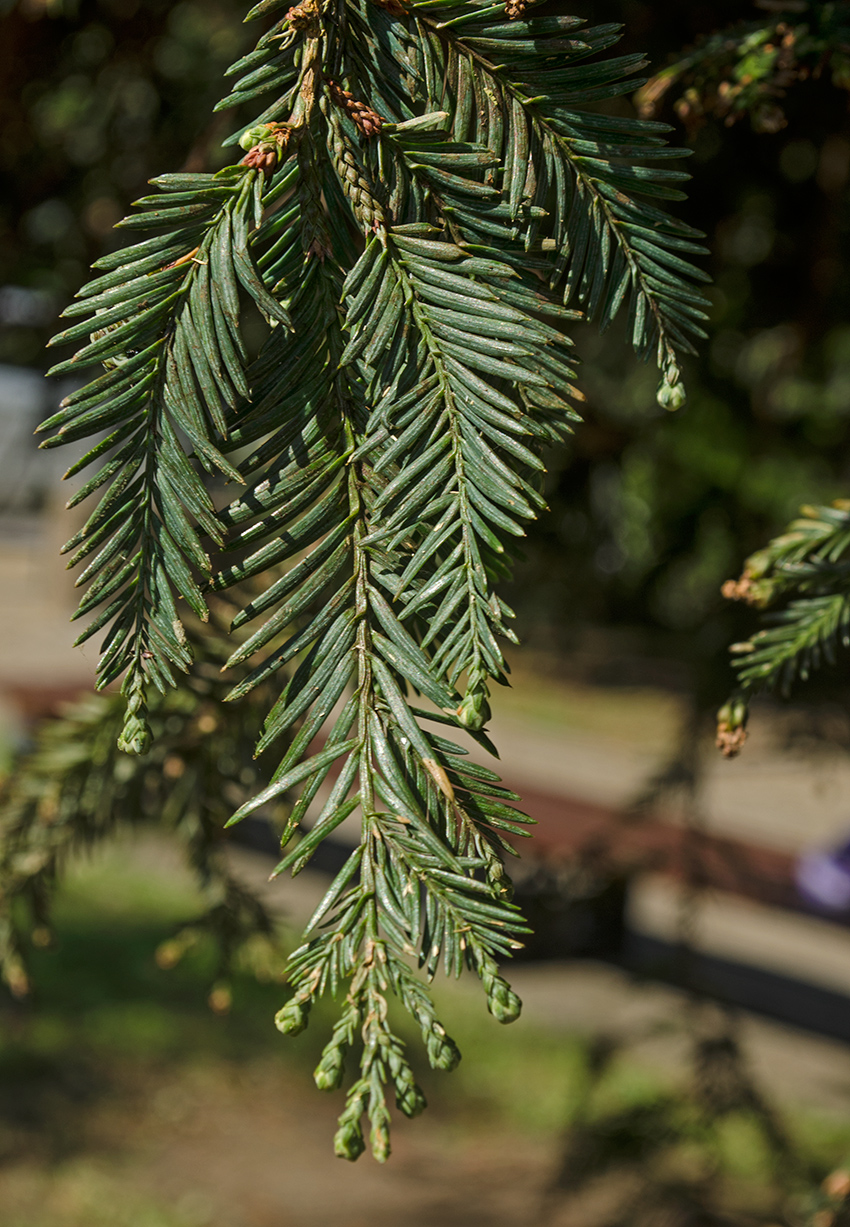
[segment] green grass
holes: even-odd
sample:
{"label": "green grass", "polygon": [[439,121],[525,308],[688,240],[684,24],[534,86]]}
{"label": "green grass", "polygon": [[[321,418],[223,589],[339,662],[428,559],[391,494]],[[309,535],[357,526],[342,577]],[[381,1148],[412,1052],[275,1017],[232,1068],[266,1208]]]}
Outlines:
{"label": "green grass", "polygon": [[236,1058],[254,1053],[258,1046],[280,1044],[271,1020],[282,995],[280,987],[261,984],[249,976],[239,977],[233,1012],[225,1018],[212,1013],[205,1002],[215,971],[214,950],[203,945],[171,970],[163,970],[156,962],[157,947],[199,914],[203,904],[189,871],[180,864],[166,843],[150,838],[135,839],[127,835],[73,864],[53,909],[55,939],[50,949],[32,951],[31,963],[36,990],[32,1013],[26,1028],[26,1044],[55,1051],[72,1044],[108,1057],[179,1059],[189,1052]]}
{"label": "green grass", "polygon": [[91,1159],[75,1159],[34,1180],[29,1173],[5,1188],[4,1227],[205,1227],[210,1221],[208,1208],[193,1197],[181,1199],[177,1205],[167,1205],[127,1189],[126,1181]]}

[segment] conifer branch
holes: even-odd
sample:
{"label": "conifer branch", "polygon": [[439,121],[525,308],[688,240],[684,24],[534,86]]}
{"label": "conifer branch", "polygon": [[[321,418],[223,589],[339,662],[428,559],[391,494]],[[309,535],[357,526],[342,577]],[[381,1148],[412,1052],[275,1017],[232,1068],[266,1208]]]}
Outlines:
{"label": "conifer branch", "polygon": [[[242,163],[214,176],[173,176],[159,182],[167,196],[133,224],[158,225],[167,234],[108,260],[109,275],[84,291],[90,319],[62,341],[100,330],[75,360],[113,363],[107,375],[67,401],[50,444],[113,428],[73,470],[103,456],[106,462],[77,499],[111,483],[75,545],[79,559],[105,544],[85,575],[84,611],[101,608],[87,634],[110,625],[99,677],[103,686],[123,675],[128,708],[122,748],[147,751],[146,682],[166,688],[191,661],[176,601],[183,597],[201,619],[211,592],[252,588],[234,616],[232,710],[273,689],[254,752],[280,758],[263,787],[237,807],[229,824],[274,803],[288,806],[278,873],[302,871],[324,837],[357,819],[361,840],[325,895],[288,970],[294,994],[277,1016],[282,1032],[301,1030],[318,995],[344,991],[340,1015],[315,1075],[324,1090],[342,1085],[346,1050],[359,1047],[359,1068],[340,1119],[336,1153],[354,1159],[364,1147],[364,1114],[376,1159],[389,1155],[387,1086],[408,1116],[425,1106],[400,1040],[388,1022],[387,1000],[394,995],[417,1022],[432,1065],[451,1069],[459,1055],[433,1011],[426,984],[438,971],[477,973],[496,1019],[511,1022],[521,1007],[498,969],[525,933],[502,861],[530,823],[495,773],[470,761],[459,732],[488,750],[489,682],[508,682],[502,640],[515,641],[497,584],[509,575],[513,544],[543,507],[541,449],[566,437],[577,418],[573,363],[564,325],[580,318],[571,301],[607,325],[631,293],[633,345],[644,358],[655,348],[665,376],[659,398],[673,408],[682,398],[677,356],[701,330],[700,274],[677,253],[697,251],[691,230],[631,195],[676,199],[682,174],[643,166],[680,153],[663,147],[659,126],[587,113],[581,106],[631,89],[638,59],[590,59],[617,41],[611,26],[579,31],[577,18],[528,18],[523,5],[355,0],[261,0],[248,17],[271,21],[254,50],[230,69],[236,85],[218,107],[264,108],[226,141],[246,151]],[[247,295],[267,318],[269,336],[252,362],[241,335],[240,310]],[[216,513],[202,474],[218,471],[241,485],[230,505]]]}
{"label": "conifer branch", "polygon": [[850,645],[850,503],[840,499],[828,507],[803,507],[801,518],[791,523],[786,531],[748,559],[741,579],[724,584],[723,593],[728,599],[741,600],[762,610],[783,601],[785,607],[766,616],[770,626],[754,634],[749,642],[733,645],[739,682],[746,693],[777,686],[786,694],[796,678],[805,680],[824,663],[836,664],[836,647]]}
{"label": "conifer branch", "polygon": [[747,641],[731,645],[739,689],[718,713],[717,747],[729,758],[739,753],[745,741],[748,703],[755,694],[775,688],[787,696],[796,680],[804,681],[825,664],[836,666],[839,648],[850,648],[850,501],[837,499],[830,507],[801,507],[801,517],[790,524],[785,532],[748,558],[740,579],[727,581],[721,590],[727,599],[743,601],[765,612],[762,621],[767,624]]}
{"label": "conifer branch", "polygon": [[157,956],[162,967],[172,967],[203,934],[211,935],[218,947],[215,1007],[221,1009],[227,993],[226,981],[243,948],[260,940],[274,941],[275,923],[262,902],[230,873],[223,851],[223,829],[235,803],[264,777],[252,763],[252,750],[268,699],[261,690],[232,714],[221,705],[226,687],[216,674],[227,649],[220,630],[191,623],[187,632],[196,658],[193,675],[162,695],[154,694],[149,717],[156,739],[148,755],[127,757],[116,745],[124,720],[124,702],[120,695],[99,695],[80,699],[40,729],[33,751],[21,756],[0,790],[0,973],[16,997],[29,992],[28,947],[49,943],[52,895],[71,855],[102,843],[120,827],[163,828],[177,836],[208,905],[206,912],[164,944]]}
{"label": "conifer branch", "polygon": [[[634,348],[643,359],[655,352],[664,374],[658,400],[671,409],[684,401],[678,354],[693,353],[692,337],[701,337],[707,299],[688,282],[708,280],[705,274],[677,253],[703,254],[696,231],[634,196],[681,200],[682,194],[674,185],[688,178],[684,172],[645,167],[642,163],[684,157],[689,151],[666,148],[661,134],[669,130],[665,124],[590,114],[580,110],[589,102],[622,94],[642,83],[629,76],[647,63],[640,55],[586,64],[582,62],[618,41],[616,25],[581,30],[582,20],[568,16],[505,21],[497,18],[498,9],[428,1],[410,6],[419,32],[420,61],[415,70],[425,83],[428,110],[453,109],[452,138],[487,147],[504,167],[501,206],[525,240],[526,251],[540,250],[542,238],[555,247],[556,257],[547,261],[550,286],[562,286],[565,305],[572,299],[606,328],[628,296],[631,300],[630,324]],[[383,17],[363,1],[362,10],[375,40],[391,51],[393,42]],[[481,212],[466,202],[456,208],[456,219],[471,228],[470,241],[481,241]],[[554,190],[557,204],[548,220],[541,206]]]}

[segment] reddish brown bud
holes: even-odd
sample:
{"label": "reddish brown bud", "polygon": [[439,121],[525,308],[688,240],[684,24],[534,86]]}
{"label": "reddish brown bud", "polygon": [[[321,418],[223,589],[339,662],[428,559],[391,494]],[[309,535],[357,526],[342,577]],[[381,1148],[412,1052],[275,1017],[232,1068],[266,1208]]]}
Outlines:
{"label": "reddish brown bud", "polygon": [[276,168],[278,157],[277,151],[273,149],[265,149],[261,146],[254,146],[242,160],[242,165],[260,170],[269,175]]}
{"label": "reddish brown bud", "polygon": [[354,98],[350,91],[345,90],[332,80],[327,80],[328,93],[335,105],[346,111],[354,124],[363,136],[369,138],[380,133],[383,122],[380,116],[367,104]]}
{"label": "reddish brown bud", "polygon": [[250,146],[246,155],[242,160],[242,165],[262,170],[266,174],[272,173],[277,166],[291,139],[293,130],[289,125],[281,123],[270,123],[250,129],[244,134],[241,142],[243,148]]}
{"label": "reddish brown bud", "polygon": [[745,571],[741,577],[737,580],[731,579],[724,582],[721,588],[721,593],[724,598],[730,600],[747,600],[752,586],[752,577]]}
{"label": "reddish brown bud", "polygon": [[406,7],[401,0],[373,0],[373,3],[382,8],[392,16],[396,17],[404,15],[407,11]]}
{"label": "reddish brown bud", "polygon": [[772,586],[769,580],[760,579],[748,565],[738,580],[726,580],[721,587],[721,594],[725,599],[743,601],[752,606],[765,606],[771,598],[772,592]]}
{"label": "reddish brown bud", "polygon": [[718,723],[715,745],[721,752],[724,758],[733,758],[739,755],[747,739],[747,730],[742,726],[734,728],[724,723]]}
{"label": "reddish brown bud", "polygon": [[506,0],[505,8],[505,12],[510,20],[514,20],[523,16],[527,7],[527,0]]}

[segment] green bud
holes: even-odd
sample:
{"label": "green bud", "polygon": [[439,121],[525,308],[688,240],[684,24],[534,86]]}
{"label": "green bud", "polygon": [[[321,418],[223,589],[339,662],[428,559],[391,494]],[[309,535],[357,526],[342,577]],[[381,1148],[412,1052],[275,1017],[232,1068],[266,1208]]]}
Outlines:
{"label": "green bud", "polygon": [[685,404],[687,399],[684,384],[679,382],[670,385],[665,378],[659,385],[656,396],[658,404],[669,411],[675,411],[679,409]]}
{"label": "green bud", "polygon": [[373,1125],[370,1134],[370,1144],[373,1156],[378,1163],[385,1163],[390,1156],[391,1150],[389,1128],[383,1119]]}
{"label": "green bud", "polygon": [[142,717],[128,712],[122,732],[117,743],[119,750],[128,754],[141,756],[148,753],[153,743],[153,734],[146,720]]}
{"label": "green bud", "polygon": [[748,719],[749,711],[747,702],[742,698],[731,699],[717,711],[717,725],[732,730],[745,726]]}
{"label": "green bud", "polygon": [[488,996],[488,1009],[499,1023],[508,1024],[519,1018],[523,1004],[520,999],[510,988],[506,981],[500,977],[496,977]]}
{"label": "green bud", "polygon": [[427,1107],[427,1102],[423,1092],[411,1077],[408,1083],[402,1086],[396,1085],[396,1105],[403,1114],[410,1118],[417,1116]]}
{"label": "green bud", "polygon": [[249,151],[256,146],[264,142],[270,142],[273,138],[273,130],[267,125],[261,124],[250,128],[243,133],[239,140],[240,147],[245,151]]}
{"label": "green bud", "polygon": [[147,722],[147,708],[145,700],[145,679],[142,671],[133,671],[126,677],[122,687],[122,693],[127,699],[123,728],[118,740],[118,748],[123,752],[134,755],[144,755],[149,751],[153,743],[153,734]]}
{"label": "green bud", "polygon": [[487,689],[468,691],[457,710],[458,718],[463,726],[472,730],[477,731],[483,728],[491,718],[491,711],[488,701]]}
{"label": "green bud", "polygon": [[333,1091],[339,1089],[343,1079],[343,1067],[341,1066],[338,1071],[331,1071],[324,1068],[320,1064],[313,1073],[314,1081],[318,1089],[322,1091]]}
{"label": "green bud", "polygon": [[315,1070],[313,1075],[316,1086],[321,1090],[330,1091],[338,1089],[344,1078],[344,1049],[330,1042],[325,1048],[319,1063]]}
{"label": "green bud", "polygon": [[426,1039],[426,1049],[429,1062],[432,1068],[450,1071],[456,1068],[461,1059],[461,1053],[454,1041],[443,1031],[441,1035],[433,1030]]}
{"label": "green bud", "polygon": [[366,1148],[361,1127],[358,1121],[343,1119],[334,1137],[334,1152],[336,1156],[352,1162],[357,1160]]}
{"label": "green bud", "polygon": [[400,1052],[390,1049],[387,1055],[391,1081],[395,1089],[396,1106],[408,1117],[413,1117],[422,1112],[427,1105],[423,1092],[416,1082],[411,1068]]}
{"label": "green bud", "polygon": [[311,1002],[300,1000],[296,996],[286,1003],[275,1015],[275,1025],[281,1033],[289,1035],[297,1035],[307,1027]]}

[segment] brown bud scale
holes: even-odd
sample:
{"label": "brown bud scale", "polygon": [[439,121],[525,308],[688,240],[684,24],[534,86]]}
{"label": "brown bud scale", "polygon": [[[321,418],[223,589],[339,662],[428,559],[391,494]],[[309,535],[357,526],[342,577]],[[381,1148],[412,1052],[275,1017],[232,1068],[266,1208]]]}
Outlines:
{"label": "brown bud scale", "polygon": [[289,125],[281,123],[271,123],[266,126],[269,130],[267,139],[252,147],[242,160],[240,164],[261,170],[267,175],[271,174],[275,170],[282,155],[288,147],[294,130]]}
{"label": "brown bud scale", "polygon": [[273,148],[264,148],[261,144],[252,148],[242,160],[242,165],[260,170],[267,175],[273,172],[277,164],[278,158],[277,150]]}
{"label": "brown bud scale", "polygon": [[329,94],[335,105],[345,110],[360,133],[366,138],[370,138],[380,133],[383,122],[380,116],[367,104],[354,98],[351,92],[342,88],[334,81],[327,79],[327,85]]}
{"label": "brown bud scale", "polygon": [[747,601],[752,587],[752,578],[746,571],[738,580],[731,579],[724,582],[721,588],[721,593],[724,598],[730,600],[740,600]]}
{"label": "brown bud scale", "polygon": [[743,748],[747,738],[747,731],[743,726],[731,727],[727,722],[718,723],[715,744],[717,749],[721,751],[724,758],[730,759],[738,756]]}
{"label": "brown bud scale", "polygon": [[291,8],[285,16],[285,20],[292,29],[303,32],[311,37],[317,37],[321,31],[319,10],[316,0],[302,0],[302,2]]}

